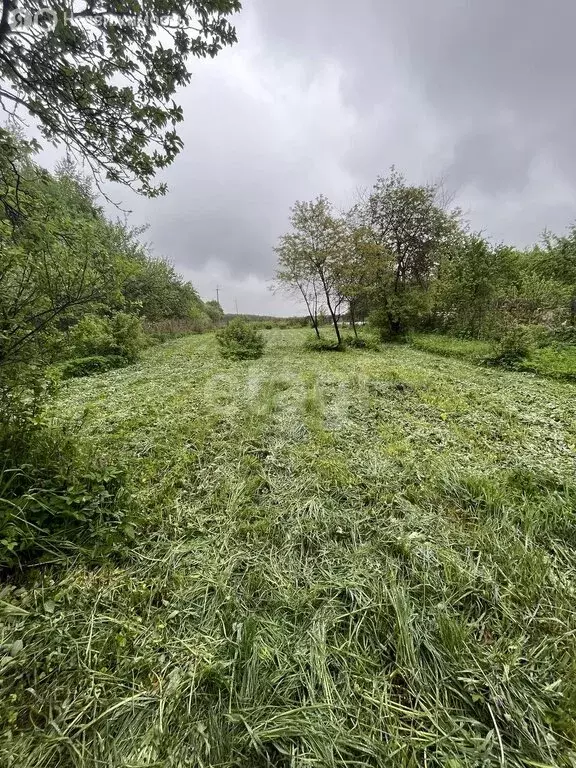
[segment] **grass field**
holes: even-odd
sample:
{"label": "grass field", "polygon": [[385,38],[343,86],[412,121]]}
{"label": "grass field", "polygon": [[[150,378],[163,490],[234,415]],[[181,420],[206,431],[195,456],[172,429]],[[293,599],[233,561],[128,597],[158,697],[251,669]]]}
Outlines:
{"label": "grass field", "polygon": [[[446,335],[429,333],[427,334],[414,334],[411,338],[411,343],[414,348],[435,354],[464,360],[477,364],[485,364],[488,358],[494,356],[498,345],[489,341],[458,338]],[[515,364],[517,370],[535,374],[544,377],[567,381],[576,382],[576,346],[569,344],[556,343],[551,345],[535,348],[527,359],[521,360]]]}
{"label": "grass field", "polygon": [[80,551],[28,572],[0,593],[2,659],[0,677],[0,765],[12,768],[184,766],[224,768],[366,766],[465,768],[576,766],[576,710],[576,399],[573,385],[436,356],[406,346],[384,347],[382,352],[315,353],[302,351],[302,331],[269,331],[266,356],[254,362],[222,362],[212,335],[189,337],[152,349],[139,365],[68,384],[56,407],[56,419],[81,422],[80,434],[113,463],[127,466],[129,488],[143,516],[130,545],[101,562]]}

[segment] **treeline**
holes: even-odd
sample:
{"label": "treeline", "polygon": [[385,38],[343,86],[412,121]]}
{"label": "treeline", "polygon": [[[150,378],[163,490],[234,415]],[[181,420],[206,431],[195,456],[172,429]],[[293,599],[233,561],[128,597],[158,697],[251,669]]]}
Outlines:
{"label": "treeline", "polygon": [[61,162],[52,175],[34,162],[36,145],[2,129],[0,139],[0,385],[5,389],[59,363],[68,375],[76,370],[85,371],[92,367],[113,366],[133,361],[147,341],[145,330],[152,335],[169,331],[171,323],[178,323],[178,330],[204,331],[219,323],[223,312],[216,302],[204,304],[191,284],[183,280],[169,263],[151,255],[138,239],[142,232],[120,221],[113,222],[106,218],[91,184],[70,161]]}
{"label": "treeline", "polygon": [[401,340],[411,331],[440,331],[471,338],[501,339],[507,334],[518,335],[518,331],[572,338],[576,309],[576,228],[561,237],[546,232],[540,244],[525,250],[492,242],[481,234],[471,232],[460,211],[447,204],[441,184],[410,185],[394,167],[386,177],[379,177],[373,189],[344,214],[338,214],[323,195],[311,202],[297,202],[290,212],[291,231],[282,237],[276,249],[278,258],[277,287],[303,300],[316,333],[320,337],[319,319],[324,312],[330,317],[339,344],[342,340],[341,321],[349,321],[356,336],[358,320],[369,320],[386,340]]}
{"label": "treeline", "polygon": [[48,173],[35,162],[36,145],[9,131],[0,130],[0,566],[11,566],[40,553],[59,551],[73,539],[91,546],[114,546],[125,534],[130,517],[120,468],[106,466],[105,459],[80,440],[72,426],[52,423],[45,410],[60,379],[117,368],[136,360],[143,347],[173,332],[199,332],[221,324],[223,313],[217,302],[203,303],[192,285],[181,278],[170,264],[152,256],[139,240],[140,231],[106,217],[88,180],[68,161],[60,163],[55,173]]}

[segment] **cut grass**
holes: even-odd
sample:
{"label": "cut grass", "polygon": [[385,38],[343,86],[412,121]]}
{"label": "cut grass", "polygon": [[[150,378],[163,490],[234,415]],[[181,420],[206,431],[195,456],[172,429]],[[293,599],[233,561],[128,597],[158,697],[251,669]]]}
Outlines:
{"label": "cut grass", "polygon": [[[482,364],[494,356],[497,345],[488,341],[464,339],[438,334],[414,334],[411,338],[411,345],[417,349],[431,353],[468,361],[477,365]],[[528,359],[518,362],[515,366],[516,370],[533,373],[544,377],[567,381],[576,381],[576,346],[558,343],[551,346],[540,347],[533,350]]]}
{"label": "cut grass", "polygon": [[337,766],[478,766],[576,766],[575,465],[576,405],[570,385],[435,357],[408,347],[389,346],[379,353],[350,350],[346,355],[320,355],[302,350],[306,331],[270,331],[265,358],[257,361],[222,362],[212,336],[192,337],[149,350],[144,361],[132,368],[69,384],[54,412],[57,419],[82,421],[81,438],[95,444],[107,459],[129,465],[131,491],[148,517],[133,546],[98,564],[77,558],[24,572],[1,593],[0,765],[16,768],[182,766],[230,768]]}

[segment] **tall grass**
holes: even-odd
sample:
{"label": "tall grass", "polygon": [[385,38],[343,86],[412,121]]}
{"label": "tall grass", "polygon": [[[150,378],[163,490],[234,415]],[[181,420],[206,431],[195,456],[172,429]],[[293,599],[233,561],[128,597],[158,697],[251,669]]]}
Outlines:
{"label": "tall grass", "polygon": [[54,563],[11,580],[1,593],[0,764],[20,768],[68,766],[200,766],[204,767],[413,766],[576,766],[575,483],[576,405],[568,385],[468,366],[405,347],[326,356],[302,350],[306,332],[271,332],[262,361],[220,361],[212,337],[194,337],[153,349],[139,366],[70,384],[57,409],[63,421],[84,414],[84,436],[108,461],[129,459],[133,497],[147,516],[132,545],[105,562]]}

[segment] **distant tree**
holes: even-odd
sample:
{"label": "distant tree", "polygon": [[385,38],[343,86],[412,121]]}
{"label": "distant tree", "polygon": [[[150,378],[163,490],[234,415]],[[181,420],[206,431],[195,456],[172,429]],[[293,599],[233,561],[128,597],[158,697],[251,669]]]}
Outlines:
{"label": "distant tree", "polygon": [[151,257],[139,242],[132,239],[130,245],[128,268],[129,272],[123,285],[122,291],[124,299],[131,310],[151,321],[157,321],[165,319],[185,319],[191,317],[200,309],[205,311],[198,293],[190,283],[183,280],[170,263],[163,259]]}
{"label": "distant tree", "polygon": [[572,325],[576,325],[576,225],[572,225],[566,235],[558,236],[548,232],[544,233],[542,246],[532,249],[530,263],[534,275],[544,280],[551,280],[567,289],[564,293],[565,312],[569,317]]}
{"label": "distant tree", "polygon": [[368,227],[354,225],[349,219],[349,235],[345,246],[339,250],[339,260],[335,267],[335,276],[339,294],[348,305],[348,312],[355,337],[358,337],[357,328],[357,321],[362,316],[366,316],[373,298],[374,287],[377,282],[377,271],[378,265],[381,260],[381,248],[375,241]]}
{"label": "distant tree", "polygon": [[[331,204],[323,195],[310,202],[297,201],[291,210],[290,222],[293,231],[282,238],[276,251],[279,257],[279,270],[276,280],[289,285],[298,286],[306,302],[311,317],[312,304],[309,295],[310,286],[321,295],[331,319],[339,345],[342,341],[338,321],[339,311],[345,297],[339,291],[338,271],[349,245],[349,236],[345,221],[334,216]],[[315,292],[316,304],[314,308],[314,315],[318,313],[317,296]],[[317,319],[314,326],[319,336]]]}
{"label": "distant tree", "polygon": [[365,217],[381,250],[380,254],[382,259],[378,292],[381,315],[386,318],[387,332],[393,337],[402,334],[413,317],[421,312],[427,301],[427,290],[440,262],[442,251],[451,247],[459,234],[459,210],[447,212],[441,197],[441,189],[439,185],[410,186],[393,166],[388,176],[379,178],[367,200]]}
{"label": "distant tree", "polygon": [[214,325],[220,325],[224,320],[224,312],[219,302],[215,300],[205,301],[204,305],[205,311]]}
{"label": "distant tree", "polygon": [[278,257],[278,265],[274,288],[304,301],[313,328],[317,337],[320,338],[318,315],[320,310],[319,299],[321,288],[318,277],[314,272],[310,263],[304,256],[299,247],[297,239],[292,235],[286,235],[281,238],[281,243],[275,250]]}
{"label": "distant tree", "polygon": [[[177,90],[189,82],[191,75],[187,65],[189,57],[214,57],[222,47],[236,43],[236,33],[227,18],[241,7],[239,0],[87,0],[73,3],[66,0],[52,0],[49,8],[36,0],[2,0],[0,20],[0,100],[4,108],[22,106],[38,121],[41,132],[47,139],[61,141],[84,158],[97,176],[131,185],[136,183],[144,194],[153,195],[164,192],[165,184],[151,185],[155,172],[171,163],[183,145],[174,128],[183,118],[182,110],[172,99]],[[74,5],[74,19],[69,17]]]}

